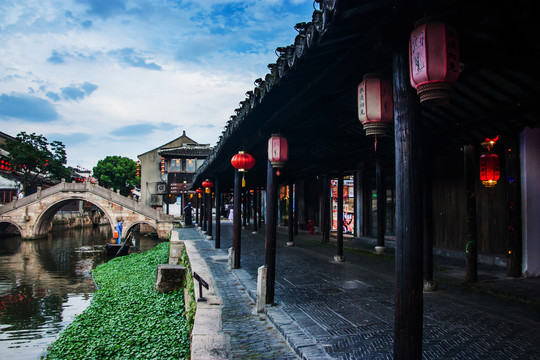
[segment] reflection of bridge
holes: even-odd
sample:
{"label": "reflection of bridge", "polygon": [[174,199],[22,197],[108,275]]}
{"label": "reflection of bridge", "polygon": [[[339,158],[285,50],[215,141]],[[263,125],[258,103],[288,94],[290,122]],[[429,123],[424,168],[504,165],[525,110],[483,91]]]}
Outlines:
{"label": "reflection of bridge", "polygon": [[8,204],[0,209],[0,224],[6,225],[11,224],[17,227],[21,234],[21,238],[28,239],[46,237],[51,226],[54,215],[61,207],[73,200],[79,200],[86,201],[98,207],[107,218],[113,229],[120,218],[124,221],[123,227],[125,235],[134,225],[146,224],[154,228],[160,239],[166,239],[173,227],[173,217],[139,203],[99,186],[88,183],[68,183],[62,182],[56,186],[42,190],[38,187],[38,192]]}

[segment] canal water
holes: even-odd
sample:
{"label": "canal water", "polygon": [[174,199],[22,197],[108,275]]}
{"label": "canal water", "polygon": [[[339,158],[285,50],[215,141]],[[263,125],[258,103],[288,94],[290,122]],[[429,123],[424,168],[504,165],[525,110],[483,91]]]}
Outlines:
{"label": "canal water", "polygon": [[[35,240],[23,240],[19,237],[0,238],[0,360],[8,359],[13,360],[39,359],[44,354],[47,347],[70,322],[88,306],[95,288],[91,272],[93,268],[107,260],[104,247],[111,235],[111,230],[109,225],[97,228],[71,229],[52,232],[47,239]],[[145,251],[156,246],[160,242],[135,233],[136,251]]]}

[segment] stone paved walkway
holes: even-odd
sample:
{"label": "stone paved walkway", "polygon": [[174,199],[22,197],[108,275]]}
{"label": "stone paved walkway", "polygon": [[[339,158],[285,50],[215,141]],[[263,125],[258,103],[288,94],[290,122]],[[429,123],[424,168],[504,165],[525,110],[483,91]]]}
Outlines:
{"label": "stone paved walkway", "polygon": [[[276,306],[267,308],[267,315],[297,353],[306,359],[393,359],[394,260],[391,256],[381,257],[358,251],[345,250],[345,263],[337,263],[332,260],[335,247],[297,237],[294,247],[286,247],[286,234],[278,231],[276,282]],[[441,282],[438,291],[424,294],[424,328],[423,345],[424,359],[488,359],[492,360],[527,359],[540,359],[540,307],[465,289]],[[264,264],[264,231],[260,229],[258,234],[251,234],[251,230],[242,231],[242,269],[233,270],[234,277],[226,268],[225,250],[213,250],[213,241],[201,240],[201,252],[208,252],[207,260],[220,290],[225,294],[223,302],[231,300],[223,314],[224,326],[232,337],[231,346],[239,346],[233,358],[257,358],[265,346],[275,342],[273,329],[267,329],[270,333],[264,345],[250,338],[256,328],[244,327],[236,319],[245,319],[251,324],[259,322],[257,316],[252,315],[256,288],[257,268]],[[232,230],[231,222],[225,220],[222,224],[222,249],[231,248]],[[252,300],[243,296],[240,301],[235,295],[243,286],[248,292]],[[276,355],[273,359],[290,357]],[[222,254],[219,258],[212,257],[217,253]]]}
{"label": "stone paved walkway", "polygon": [[260,360],[294,359],[298,358],[293,350],[264,314],[256,314],[254,310],[255,304],[249,296],[246,290],[235,275],[227,269],[227,255],[225,251],[220,249],[214,249],[213,243],[202,238],[194,228],[180,229],[180,240],[200,238],[196,242],[196,246],[201,255],[206,258],[206,262],[212,273],[223,303],[222,316],[222,329],[231,342],[229,351],[232,359]]}

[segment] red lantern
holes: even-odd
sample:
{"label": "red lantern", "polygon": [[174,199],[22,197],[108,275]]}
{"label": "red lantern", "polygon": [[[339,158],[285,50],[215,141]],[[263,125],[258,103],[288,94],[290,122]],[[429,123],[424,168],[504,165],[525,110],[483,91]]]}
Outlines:
{"label": "red lantern", "polygon": [[278,134],[273,134],[268,141],[268,158],[274,168],[280,168],[284,167],[285,163],[288,159],[288,143],[286,138]]}
{"label": "red lantern", "polygon": [[164,174],[165,172],[165,159],[166,158],[162,157],[161,162],[161,173]]}
{"label": "red lantern", "polygon": [[382,135],[380,136],[390,135],[393,124],[393,104],[392,85],[391,81],[379,79],[375,74],[365,74],[363,80],[358,86],[358,116],[363,125],[366,135]]}
{"label": "red lantern", "polygon": [[247,172],[247,170],[251,169],[255,164],[255,158],[251,155],[243,151],[239,151],[239,153],[233,156],[231,160],[231,163],[233,167],[237,169],[241,172]]}
{"label": "red lantern", "polygon": [[202,196],[203,190],[199,188],[195,190],[198,195],[199,198],[203,197]]}
{"label": "red lantern", "polygon": [[409,53],[410,80],[411,84],[417,91],[421,103],[437,105],[448,102],[450,87],[458,79],[459,73],[459,56],[458,41],[456,31],[442,23],[434,22],[424,24],[419,26],[410,34]]}
{"label": "red lantern", "polygon": [[213,181],[212,183],[209,179],[206,179],[206,180],[202,182],[202,185],[205,189],[206,194],[211,192],[211,187],[212,189],[214,185]]}
{"label": "red lantern", "polygon": [[480,156],[480,179],[485,187],[494,187],[497,183],[500,177],[499,160],[498,156],[493,153],[489,152],[484,154]]}

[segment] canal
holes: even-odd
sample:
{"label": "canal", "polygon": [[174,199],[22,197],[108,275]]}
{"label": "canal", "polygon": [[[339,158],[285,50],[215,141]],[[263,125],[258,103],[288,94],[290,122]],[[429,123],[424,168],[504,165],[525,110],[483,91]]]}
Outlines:
{"label": "canal", "polygon": [[[35,240],[23,240],[19,237],[0,238],[0,359],[35,360],[44,354],[47,347],[70,322],[88,306],[95,288],[91,272],[93,268],[107,260],[104,247],[111,234],[109,225],[95,228],[68,229],[51,233],[47,239]],[[145,251],[157,245],[159,241],[135,233],[136,242],[135,251]]]}

